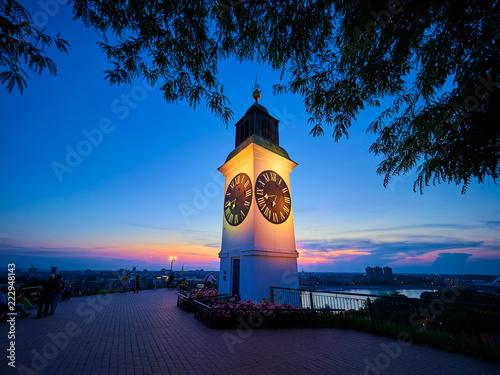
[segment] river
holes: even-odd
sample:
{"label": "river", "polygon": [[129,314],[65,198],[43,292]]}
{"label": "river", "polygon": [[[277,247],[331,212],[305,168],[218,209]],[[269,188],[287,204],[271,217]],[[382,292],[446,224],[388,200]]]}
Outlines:
{"label": "river", "polygon": [[337,291],[347,293],[367,294],[372,295],[384,295],[382,296],[390,295],[395,292],[397,292],[410,298],[420,298],[421,293],[428,291],[437,291],[434,289],[388,289],[380,287],[381,288],[358,288],[352,289],[354,288],[344,289],[340,288],[336,289],[325,289],[325,291]]}

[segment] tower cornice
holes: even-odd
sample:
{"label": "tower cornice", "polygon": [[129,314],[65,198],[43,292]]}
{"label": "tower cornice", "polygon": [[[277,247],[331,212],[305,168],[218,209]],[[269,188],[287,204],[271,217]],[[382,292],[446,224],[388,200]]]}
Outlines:
{"label": "tower cornice", "polygon": [[252,143],[260,146],[268,150],[293,162],[293,161],[289,156],[285,149],[269,141],[263,137],[257,134],[253,134],[231,152],[226,159],[226,163],[228,161],[245,149],[248,145]]}
{"label": "tower cornice", "polygon": [[284,155],[251,141],[255,138],[248,138],[248,143],[243,144],[232,152],[227,158],[225,163],[217,169],[224,175],[230,174],[231,170],[237,170],[244,162],[250,158],[257,160],[261,160],[267,163],[278,164],[289,172],[299,164],[290,159],[286,151],[282,149],[284,153]]}

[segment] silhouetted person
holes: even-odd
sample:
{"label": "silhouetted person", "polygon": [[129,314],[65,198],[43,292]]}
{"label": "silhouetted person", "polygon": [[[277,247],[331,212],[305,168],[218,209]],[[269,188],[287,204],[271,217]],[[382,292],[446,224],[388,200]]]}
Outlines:
{"label": "silhouetted person", "polygon": [[121,282],[121,293],[125,293],[130,279],[130,276],[127,274],[123,276]]}
{"label": "silhouetted person", "polygon": [[[42,317],[42,308],[43,310],[43,315],[45,318],[48,314],[50,307],[51,300],[53,292],[59,287],[59,283],[55,279],[55,274],[50,274],[48,278],[45,282],[41,290],[39,298],[38,309],[37,315],[35,319]],[[45,306],[45,308],[42,307]]]}
{"label": "silhouetted person", "polygon": [[65,283],[63,279],[61,274],[55,274],[55,279],[58,284],[58,285],[54,290],[51,297],[51,307],[50,311],[48,315],[53,315],[55,312],[58,302],[59,299],[64,289],[65,285]]}
{"label": "silhouetted person", "polygon": [[212,271],[207,277],[206,279],[205,288],[209,289],[210,288],[211,288],[213,284],[216,280]]}
{"label": "silhouetted person", "polygon": [[24,293],[21,290],[21,286],[16,286],[15,289],[16,304],[17,303],[23,304],[24,310],[28,310],[32,308],[33,306],[31,302],[28,298],[24,297]]}
{"label": "silhouetted person", "polygon": [[70,300],[70,298],[72,290],[72,285],[70,284],[66,286],[62,295],[61,300],[62,301],[66,300]]}
{"label": "silhouetted person", "polygon": [[[8,306],[8,290],[9,286],[3,286],[0,290],[0,305],[5,306]],[[28,316],[32,314],[31,313],[27,313],[24,309],[24,305],[20,303],[16,303],[15,306],[16,311],[20,311],[21,314],[20,317],[23,318]],[[7,308],[7,312],[12,312],[8,310],[8,307]]]}
{"label": "silhouetted person", "polygon": [[173,273],[172,271],[168,279],[167,283],[169,288],[171,288],[173,284],[174,275],[174,271]]}
{"label": "silhouetted person", "polygon": [[187,278],[183,278],[181,283],[179,283],[179,289],[180,291],[185,290],[187,290],[188,283],[186,279]]}
{"label": "silhouetted person", "polygon": [[134,293],[138,293],[139,292],[139,288],[140,282],[141,277],[137,274],[135,280],[135,288]]}

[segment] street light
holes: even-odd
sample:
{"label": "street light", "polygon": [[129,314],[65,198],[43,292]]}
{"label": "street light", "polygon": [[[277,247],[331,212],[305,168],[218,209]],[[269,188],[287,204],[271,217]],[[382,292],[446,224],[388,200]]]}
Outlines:
{"label": "street light", "polygon": [[178,258],[175,256],[170,256],[169,259],[171,262],[171,270],[170,270],[172,274],[172,272],[173,262]]}

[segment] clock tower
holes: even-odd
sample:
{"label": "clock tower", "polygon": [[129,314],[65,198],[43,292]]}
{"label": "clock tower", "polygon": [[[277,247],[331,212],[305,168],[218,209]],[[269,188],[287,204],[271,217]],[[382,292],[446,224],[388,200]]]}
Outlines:
{"label": "clock tower", "polygon": [[244,300],[249,299],[255,302],[270,298],[270,286],[281,287],[298,288],[297,257],[293,220],[292,199],[289,175],[297,165],[283,148],[279,146],[278,120],[271,116],[265,107],[259,104],[260,92],[257,84],[253,95],[255,102],[235,125],[236,129],[235,147],[219,170],[225,176],[225,189],[222,240],[221,250],[219,254],[220,266],[219,293],[223,294],[238,295]]}

